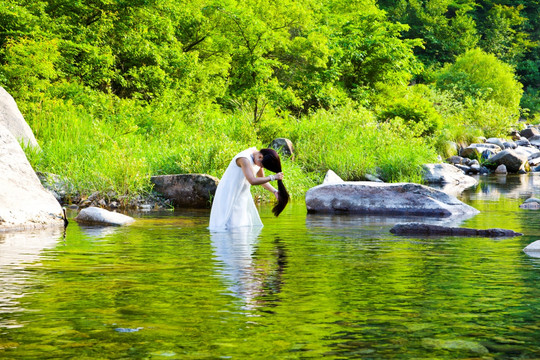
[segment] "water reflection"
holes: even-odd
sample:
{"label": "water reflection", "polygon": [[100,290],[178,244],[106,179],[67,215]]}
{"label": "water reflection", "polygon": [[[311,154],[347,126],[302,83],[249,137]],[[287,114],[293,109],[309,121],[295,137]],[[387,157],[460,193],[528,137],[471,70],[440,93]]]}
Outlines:
{"label": "water reflection", "polygon": [[265,307],[265,312],[271,312],[270,308],[278,305],[279,299],[278,295],[281,291],[283,280],[283,275],[287,266],[287,253],[281,237],[277,237],[272,240],[270,251],[261,251],[265,254],[271,254],[270,258],[263,256],[257,257],[261,228],[257,228],[244,228],[226,232],[211,232],[211,240],[215,258],[219,262],[218,271],[227,284],[228,293],[244,301],[244,309],[251,309]]}
{"label": "water reflection", "polygon": [[233,295],[241,299],[245,302],[247,308],[251,308],[254,306],[255,298],[260,291],[261,285],[260,279],[257,279],[254,263],[253,256],[262,227],[246,227],[244,228],[239,228],[233,231],[211,232],[211,242],[215,254],[215,258],[222,264],[217,271],[225,278],[228,285],[227,289]]}
{"label": "water reflection", "polygon": [[89,237],[96,238],[103,238],[113,234],[117,232],[121,227],[119,226],[112,226],[94,225],[90,225],[80,224],[79,227],[82,233]]}
{"label": "water reflection", "polygon": [[525,199],[540,193],[540,173],[526,173],[528,174],[515,175],[478,176],[479,185],[475,188],[466,190],[462,196],[464,201],[473,200],[483,200],[496,201],[502,198],[519,199]]}
{"label": "water reflection", "polygon": [[[0,233],[0,313],[4,314],[9,313],[17,312],[22,310],[19,303],[18,299],[25,295],[25,284],[30,275],[26,270],[30,264],[35,264],[39,259],[43,250],[49,248],[53,248],[63,236],[63,229],[56,227],[41,229],[35,229],[30,231],[6,233]],[[0,318],[0,328],[7,328],[20,326],[14,319],[4,318]]]}
{"label": "water reflection", "polygon": [[436,225],[447,226],[459,226],[471,216],[462,217],[456,216],[444,218],[413,216],[391,216],[369,215],[343,215],[321,214],[308,214],[306,217],[306,225],[308,229],[318,232],[347,233],[354,233],[358,236],[368,236],[376,238],[388,236],[389,230],[396,224],[410,222],[418,222]]}

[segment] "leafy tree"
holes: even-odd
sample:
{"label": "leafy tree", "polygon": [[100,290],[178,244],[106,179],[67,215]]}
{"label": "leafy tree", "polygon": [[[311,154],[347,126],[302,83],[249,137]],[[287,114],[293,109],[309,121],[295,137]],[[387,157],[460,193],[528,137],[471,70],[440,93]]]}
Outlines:
{"label": "leafy tree", "polygon": [[395,5],[393,1],[383,0],[379,4],[389,13],[389,17],[394,21],[409,25],[409,30],[404,34],[407,39],[422,39],[425,47],[417,48],[415,52],[425,64],[453,62],[455,57],[476,46],[479,40],[475,22],[470,13],[475,5],[474,0],[466,0],[458,2],[450,0],[401,0]]}
{"label": "leafy tree", "polygon": [[449,64],[442,69],[438,75],[437,83],[437,87],[454,92],[456,96],[464,101],[468,97],[481,100],[492,101],[504,107],[517,111],[519,107],[520,100],[523,93],[522,84],[517,81],[513,67],[496,58],[494,54],[489,54],[479,49],[473,49],[458,57],[454,64]]}
{"label": "leafy tree", "polygon": [[340,78],[345,88],[353,92],[358,89],[367,86],[372,86],[378,82],[385,82],[407,84],[412,75],[420,71],[421,65],[416,60],[413,53],[413,48],[421,45],[419,40],[400,40],[400,33],[408,28],[404,25],[389,23],[381,12],[365,16],[359,15],[353,20],[348,21],[342,25],[338,32],[334,34],[333,45],[336,50],[337,66],[340,73]]}
{"label": "leafy tree", "polygon": [[495,54],[500,59],[506,62],[516,65],[535,44],[529,39],[529,35],[523,31],[522,26],[527,19],[519,14],[523,9],[523,5],[515,6],[509,6],[498,4],[494,4],[492,8],[487,11],[481,27],[483,32],[483,37],[480,45],[484,51]]}

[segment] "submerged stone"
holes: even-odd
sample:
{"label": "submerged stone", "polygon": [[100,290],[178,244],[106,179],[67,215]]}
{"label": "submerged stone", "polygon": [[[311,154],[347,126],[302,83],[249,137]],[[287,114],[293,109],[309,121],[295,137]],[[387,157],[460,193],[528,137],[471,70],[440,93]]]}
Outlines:
{"label": "submerged stone", "polygon": [[524,235],[510,230],[496,228],[486,229],[477,229],[467,228],[451,227],[431,224],[410,222],[410,223],[397,224],[389,231],[392,233],[398,235],[418,235],[431,236],[435,235],[448,236],[462,236],[495,237],[511,237]]}
{"label": "submerged stone", "polygon": [[423,338],[422,341],[422,346],[426,348],[432,349],[451,350],[469,352],[481,355],[485,355],[489,354],[488,349],[484,346],[478,343],[469,341],[461,340],[446,340],[430,338]]}

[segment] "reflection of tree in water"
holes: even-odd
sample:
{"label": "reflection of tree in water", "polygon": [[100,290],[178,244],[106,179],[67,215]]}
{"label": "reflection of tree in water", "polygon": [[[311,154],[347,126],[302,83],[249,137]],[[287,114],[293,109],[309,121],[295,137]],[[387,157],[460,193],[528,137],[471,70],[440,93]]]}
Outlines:
{"label": "reflection of tree in water", "polygon": [[267,252],[261,250],[258,244],[260,228],[248,229],[250,228],[227,232],[211,232],[211,239],[216,259],[222,264],[218,264],[218,271],[223,277],[227,284],[227,289],[231,295],[243,300],[247,309],[271,306],[275,306],[279,299],[277,295],[281,290],[283,273],[287,262],[285,248],[279,238],[274,239],[270,258],[264,256]]}

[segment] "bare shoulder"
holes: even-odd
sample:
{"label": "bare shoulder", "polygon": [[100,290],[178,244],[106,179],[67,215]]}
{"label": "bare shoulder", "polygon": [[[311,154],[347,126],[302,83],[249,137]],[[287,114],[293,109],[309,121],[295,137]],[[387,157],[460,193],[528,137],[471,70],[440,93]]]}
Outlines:
{"label": "bare shoulder", "polygon": [[249,160],[245,157],[239,157],[236,159],[236,163],[239,167],[248,166],[250,165]]}

